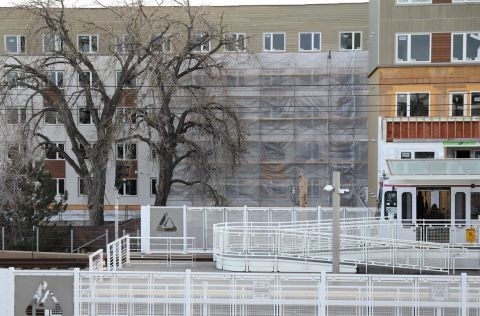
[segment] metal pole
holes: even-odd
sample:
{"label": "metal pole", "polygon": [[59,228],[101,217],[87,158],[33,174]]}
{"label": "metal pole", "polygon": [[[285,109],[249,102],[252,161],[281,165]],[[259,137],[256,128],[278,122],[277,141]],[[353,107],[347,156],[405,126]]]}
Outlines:
{"label": "metal pole", "polygon": [[332,239],[332,273],[339,273],[340,251],[340,198],[340,171],[334,171],[332,177],[333,187],[332,206],[333,216]]}
{"label": "metal pole", "polygon": [[39,227],[36,227],[36,252],[39,252]]}
{"label": "metal pole", "polygon": [[4,228],[3,226],[1,232],[2,230],[2,251],[6,250],[5,249],[4,234]]}
{"label": "metal pole", "polygon": [[71,230],[71,240],[70,244],[71,248],[71,253],[73,253],[74,246],[73,242],[74,232],[72,228]]}
{"label": "metal pole", "polygon": [[118,188],[116,188],[115,191],[115,240],[118,240],[119,236],[119,229],[118,225],[119,217],[118,219],[119,199]]}

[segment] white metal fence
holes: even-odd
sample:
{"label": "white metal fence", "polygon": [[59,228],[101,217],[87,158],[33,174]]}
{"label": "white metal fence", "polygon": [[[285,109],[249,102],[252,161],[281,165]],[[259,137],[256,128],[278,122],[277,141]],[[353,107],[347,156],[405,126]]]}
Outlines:
{"label": "white metal fence", "polygon": [[[182,237],[195,237],[195,247],[198,252],[211,252],[213,248],[213,225],[226,222],[241,222],[245,223],[254,222],[261,222],[267,225],[273,225],[279,222],[320,221],[332,219],[332,208],[320,207],[322,206],[304,208],[284,207],[202,207],[185,206],[178,208],[178,212],[183,212],[183,233]],[[340,210],[342,219],[351,219],[356,218],[358,219],[375,216],[376,208],[352,208],[343,208]],[[150,211],[161,211],[163,207],[145,206]],[[166,209],[171,209],[171,207],[166,207]]]}
{"label": "white metal fence", "polygon": [[[217,262],[217,268],[238,271],[283,271],[279,263],[287,261],[292,262],[323,262],[330,263],[332,259],[332,224],[329,220],[320,222],[279,223],[267,226],[262,223],[224,223],[214,225],[214,258]],[[396,221],[380,221],[374,218],[346,220],[341,221],[340,250],[340,263],[373,265],[420,270],[441,271],[448,272],[455,270],[456,260],[469,258],[469,249],[461,246],[453,246],[447,243],[434,243],[409,240],[401,240],[396,237]],[[265,268],[258,268],[263,264]]]}
{"label": "white metal fence", "polygon": [[41,276],[72,275],[74,292],[74,316],[110,315],[123,316],[184,315],[235,316],[239,315],[312,316],[378,315],[399,316],[411,315],[420,316],[476,316],[480,315],[480,277],[463,274],[459,276],[405,275],[306,274],[206,273],[196,273],[189,270],[180,273],[138,272],[90,272],[77,270],[73,271],[48,271],[8,270],[16,276]]}

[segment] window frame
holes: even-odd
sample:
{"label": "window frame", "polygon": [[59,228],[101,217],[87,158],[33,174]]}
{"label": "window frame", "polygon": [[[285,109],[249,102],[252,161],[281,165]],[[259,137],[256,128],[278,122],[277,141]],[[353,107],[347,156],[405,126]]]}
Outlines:
{"label": "window frame", "polygon": [[[426,91],[417,91],[413,92],[396,92],[395,99],[395,117],[417,117],[415,116],[411,116],[411,95],[414,94],[428,94],[428,112],[427,116],[418,116],[421,117],[430,117],[431,97],[431,93]],[[403,94],[407,94],[407,102],[406,115],[404,116],[399,116],[398,113],[398,96]]]}
{"label": "window frame", "polygon": [[[339,43],[338,41],[339,47],[339,51],[361,51],[363,48],[363,42],[362,44],[363,38],[363,32],[361,31],[340,31],[339,34]],[[346,48],[342,48],[342,34],[350,34],[348,33],[352,34],[352,48],[350,49]],[[358,48],[354,48],[355,40],[355,34],[360,34],[360,47]]]}
{"label": "window frame", "polygon": [[[46,111],[43,116],[44,124],[45,125],[50,126],[63,125],[63,122],[61,122],[58,111]],[[48,117],[55,118],[55,122],[53,123],[51,123],[47,122],[47,116],[48,114]]]}
{"label": "window frame", "polygon": [[[263,52],[286,52],[286,42],[287,44],[286,32],[264,32],[263,35]],[[273,36],[276,35],[283,35],[283,49],[279,50],[275,49],[273,49]],[[269,50],[268,48],[267,50],[265,46],[266,42],[266,35],[270,35],[271,38]]]}
{"label": "window frame", "polygon": [[[298,35],[298,51],[301,52],[320,52],[322,48],[322,33],[320,32],[299,32]],[[312,49],[308,50],[302,49],[301,46],[301,35],[303,34],[307,34],[311,35],[311,43]],[[318,33],[319,39],[319,47],[318,49],[314,49],[314,42],[315,42],[314,38]]]}
{"label": "window frame", "polygon": [[[224,39],[226,41],[228,41],[227,36],[229,36],[233,35],[235,38],[233,41],[233,45],[235,46],[234,50],[228,50],[227,48],[227,44],[224,45],[224,52],[230,53],[233,52],[245,52],[246,50],[246,33],[238,32],[231,32],[227,34],[225,34]],[[243,43],[242,44],[241,46],[242,46],[240,50],[239,48],[239,42]],[[239,36],[243,36],[243,39],[241,40],[240,41]]]}
{"label": "window frame", "polygon": [[470,116],[480,116],[480,102],[479,105],[479,110],[478,108],[479,113],[474,115],[472,112],[473,108],[473,102],[474,94],[478,96],[480,99],[480,91],[470,91],[469,96],[470,96],[469,100],[469,104]]}
{"label": "window frame", "polygon": [[[65,79],[65,75],[63,70],[51,70],[47,72],[47,77],[49,80],[50,82],[50,75],[53,74],[54,80],[54,82],[53,82],[57,88],[63,90],[64,88]],[[59,85],[59,74],[61,74],[61,85]]]}
{"label": "window frame", "polygon": [[[192,52],[205,53],[210,52],[211,48],[211,38],[209,38],[208,42],[204,43],[203,43],[198,46],[193,47]],[[204,33],[196,33],[195,32],[194,37],[196,41],[199,38],[204,37],[207,35]],[[202,38],[201,43],[203,40]]]}
{"label": "window frame", "polygon": [[[93,54],[98,53],[99,49],[99,36],[95,34],[78,34],[77,37],[77,48],[80,52],[88,54]],[[88,37],[89,41],[89,49],[88,51],[84,51],[81,49],[80,40],[81,37]],[[96,47],[95,51],[93,51],[93,47],[95,47],[91,44],[93,43],[92,38],[95,37],[96,39]]]}
{"label": "window frame", "polygon": [[[449,115],[450,117],[465,116],[467,107],[468,93],[463,91],[455,92],[457,91],[453,91],[449,93]],[[462,114],[460,115],[454,115],[453,110],[454,112],[453,103],[453,99],[454,95],[463,95],[463,105]]]}
{"label": "window frame", "polygon": [[[150,180],[150,195],[151,197],[156,196],[156,183],[158,179],[155,177],[151,177]],[[153,190],[153,189],[155,188],[155,194]]]}
{"label": "window frame", "polygon": [[[82,73],[88,73],[89,75],[89,87],[95,89],[97,89],[99,86],[98,82],[95,83],[93,80],[93,75],[91,71],[87,70],[86,71],[82,71]],[[83,89],[81,78],[81,75],[78,71],[77,74],[77,88],[81,88]]]}
{"label": "window frame", "polygon": [[[66,190],[65,183],[65,178],[52,178],[53,182],[54,181],[56,196],[61,196],[65,195]],[[60,192],[60,183],[63,182],[63,192]]]}
{"label": "window frame", "polygon": [[[81,106],[79,107],[78,108],[78,125],[83,125],[88,126],[93,124],[93,121],[91,111],[85,106]],[[89,114],[89,123],[85,123],[81,122],[81,113],[82,111],[90,113]]]}
{"label": "window frame", "polygon": [[[65,160],[63,156],[57,151],[54,152],[55,158],[50,158],[46,155],[48,155],[48,148],[45,148],[44,153],[44,159],[47,160]],[[55,146],[60,147],[65,151],[65,143],[63,142],[54,142]]]}
{"label": "window frame", "polygon": [[[24,107],[6,107],[5,110],[7,111],[5,116],[7,120],[5,120],[7,125],[15,125],[24,124],[26,123],[27,113],[27,109]],[[10,119],[15,117],[15,122],[11,121]],[[13,115],[11,111],[15,111],[15,115]]]}
{"label": "window frame", "polygon": [[[116,160],[127,161],[138,160],[138,144],[135,142],[122,142],[120,143],[116,143],[115,152],[115,158]],[[132,144],[135,148],[135,158],[125,157],[125,153],[130,152],[132,152],[128,150],[129,145],[130,146],[132,146]],[[119,157],[119,153],[118,149],[121,144],[123,153],[122,156],[124,157]]]}
{"label": "window frame", "polygon": [[[475,34],[475,33],[480,37],[480,31],[476,32],[470,31],[472,32],[452,32],[451,35],[451,62],[454,63],[470,63],[474,62],[475,63],[480,62],[480,47],[477,51],[478,55],[475,59],[467,59],[467,35],[470,34]],[[454,39],[455,35],[462,35],[462,59],[454,59]],[[480,43],[480,39],[478,40]]]}
{"label": "window frame", "polygon": [[[395,33],[395,63],[402,64],[408,63],[411,64],[413,63],[418,64],[422,64],[431,63],[432,55],[432,33],[424,32],[416,32],[414,33]],[[412,49],[411,42],[411,38],[413,34],[413,36],[422,35],[428,35],[429,37],[429,57],[427,61],[412,61],[411,58]],[[403,61],[404,60],[399,60],[398,51],[399,46],[398,44],[399,36],[407,36],[407,60]]]}
{"label": "window frame", "polygon": [[[42,39],[42,49],[43,53],[49,53],[62,52],[63,50],[63,41],[58,33],[52,33],[48,34],[43,34]],[[46,46],[46,41],[44,40],[49,37],[53,37],[51,38],[53,45],[53,49],[47,49]]]}
{"label": "window frame", "polygon": [[[130,81],[125,83],[122,88],[123,89],[133,89],[137,88],[137,77],[135,74],[134,77],[130,78]],[[115,87],[119,87],[118,86],[122,72],[121,70],[116,70],[115,75]],[[131,81],[133,81],[133,85],[132,83]]]}
{"label": "window frame", "polygon": [[[123,196],[127,197],[132,196],[138,196],[138,179],[136,178],[126,178],[122,180],[122,184],[120,189],[118,191],[119,196]],[[134,182],[135,184],[135,194],[127,194],[127,182],[132,183]]]}
{"label": "window frame", "polygon": [[152,50],[161,52],[168,53],[172,52],[172,44],[171,39],[172,35],[169,33],[160,34],[156,33],[158,34],[152,34],[151,37],[151,46]]}
{"label": "window frame", "polygon": [[[26,37],[25,35],[17,34],[5,34],[4,37],[4,45],[5,53],[10,54],[25,54],[26,52],[26,45],[27,45],[26,41]],[[11,37],[15,37],[16,41],[16,49],[17,50],[13,51],[8,50],[7,39]],[[22,38],[23,40],[23,46],[22,43]]]}

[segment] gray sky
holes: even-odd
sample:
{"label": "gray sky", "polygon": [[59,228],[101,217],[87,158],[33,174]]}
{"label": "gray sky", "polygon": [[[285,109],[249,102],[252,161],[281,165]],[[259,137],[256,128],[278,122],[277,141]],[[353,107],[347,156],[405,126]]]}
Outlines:
{"label": "gray sky", "polygon": [[[368,2],[368,0],[191,0],[192,5],[275,5],[298,4],[308,4],[331,3],[351,3]],[[66,0],[69,4],[75,7],[88,7],[93,6],[94,0]],[[17,4],[21,4],[23,0],[0,0],[0,6],[11,6]],[[100,0],[100,2],[106,5],[119,4],[126,0]],[[154,4],[160,0],[144,0],[146,4]],[[169,0],[164,0],[167,4]]]}

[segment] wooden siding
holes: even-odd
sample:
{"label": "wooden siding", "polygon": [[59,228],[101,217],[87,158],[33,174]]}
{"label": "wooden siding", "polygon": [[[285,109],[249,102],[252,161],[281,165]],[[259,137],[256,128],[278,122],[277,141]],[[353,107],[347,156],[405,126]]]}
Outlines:
{"label": "wooden siding", "polygon": [[417,140],[421,139],[425,140],[432,139],[440,139],[447,140],[451,139],[460,140],[470,140],[473,138],[480,138],[480,122],[478,119],[474,120],[454,120],[450,121],[446,119],[440,120],[425,121],[417,120],[412,120],[386,121],[386,141],[405,140]]}
{"label": "wooden siding", "polygon": [[451,61],[451,33],[432,33],[432,44],[431,53],[432,51],[431,62],[434,63],[443,63]]}
{"label": "wooden siding", "polygon": [[66,173],[65,172],[65,160],[45,160],[45,169],[51,173],[52,178],[65,178]]}

